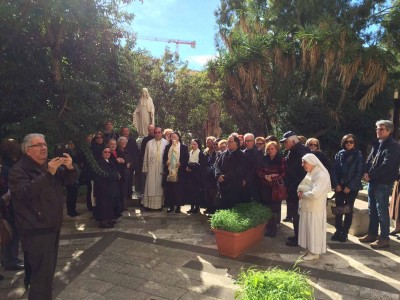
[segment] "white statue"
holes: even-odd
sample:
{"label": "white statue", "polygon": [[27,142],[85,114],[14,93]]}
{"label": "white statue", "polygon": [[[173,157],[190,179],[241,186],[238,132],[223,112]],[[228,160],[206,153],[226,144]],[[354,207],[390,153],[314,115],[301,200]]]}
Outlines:
{"label": "white statue", "polygon": [[155,124],[155,110],[154,105],[147,88],[143,88],[141,97],[138,105],[133,113],[133,126],[137,129],[139,136],[147,136],[148,132],[148,126],[151,124]]}

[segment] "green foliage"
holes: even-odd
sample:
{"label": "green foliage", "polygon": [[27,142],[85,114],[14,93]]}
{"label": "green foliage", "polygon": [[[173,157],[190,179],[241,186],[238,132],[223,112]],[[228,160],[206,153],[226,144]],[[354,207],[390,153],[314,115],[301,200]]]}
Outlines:
{"label": "green foliage", "polygon": [[235,296],[235,299],[246,300],[309,300],[314,299],[314,292],[313,288],[307,280],[307,275],[297,270],[283,270],[279,268],[274,268],[263,271],[249,268],[247,271],[242,270],[236,283],[241,287]]}
{"label": "green foliage", "polygon": [[207,110],[209,103],[221,100],[219,88],[217,84],[211,84],[204,72],[193,72],[187,69],[187,63],[182,62],[177,55],[167,48],[162,59],[152,57],[149,52],[143,50],[133,51],[134,39],[124,30],[132,19],[132,14],[126,13],[120,8],[133,0],[70,0],[36,1],[14,0],[12,1],[0,1],[0,42],[2,53],[0,67],[0,97],[1,101],[0,120],[0,138],[11,137],[20,140],[29,132],[39,132],[45,134],[49,145],[71,139],[77,144],[83,143],[85,136],[98,130],[102,130],[105,120],[109,119],[113,120],[115,129],[132,124],[132,114],[138,103],[143,88],[148,87],[156,109],[156,123],[163,127],[170,127],[185,132],[191,132],[194,137],[203,138],[203,124],[207,117]]}
{"label": "green foliage", "polygon": [[[361,148],[365,149],[374,135],[372,131],[375,121],[381,118],[388,119],[393,84],[394,70],[398,73],[399,50],[393,45],[397,44],[400,10],[399,1],[393,1],[391,8],[388,2],[379,0],[369,1],[330,1],[326,0],[316,1],[303,0],[299,1],[290,1],[220,0],[221,4],[215,13],[219,30],[219,44],[220,54],[218,58],[209,63],[208,70],[214,77],[222,82],[223,95],[226,111],[232,115],[233,122],[238,125],[240,132],[253,132],[257,135],[277,134],[293,129],[299,134],[320,139],[324,148],[335,151],[340,147],[339,143],[343,134],[352,133],[359,137]],[[381,23],[387,30],[385,35]],[[372,23],[376,31],[372,32]]]}
{"label": "green foliage", "polygon": [[231,232],[242,232],[266,222],[271,216],[271,211],[260,203],[253,202],[249,203],[241,203],[237,205],[231,209],[227,209],[219,210],[212,215],[210,222],[212,228],[223,230]]}

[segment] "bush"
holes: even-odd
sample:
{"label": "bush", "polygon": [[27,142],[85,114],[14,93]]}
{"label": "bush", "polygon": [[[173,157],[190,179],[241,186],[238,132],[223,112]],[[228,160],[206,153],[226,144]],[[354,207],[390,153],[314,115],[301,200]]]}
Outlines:
{"label": "bush", "polygon": [[227,209],[219,210],[212,215],[210,222],[212,228],[217,229],[223,230],[231,232],[242,232],[266,222],[271,216],[271,210],[259,203],[252,202],[250,203],[241,203],[237,205],[231,209]]}
{"label": "bush", "polygon": [[263,271],[253,269],[249,269],[246,271],[242,270],[235,284],[239,284],[240,288],[236,293],[235,299],[246,300],[289,300],[293,299],[300,300],[307,300],[314,299],[314,290],[310,283],[307,280],[307,275],[303,273],[300,273],[298,269],[288,271],[277,268],[274,268]]}

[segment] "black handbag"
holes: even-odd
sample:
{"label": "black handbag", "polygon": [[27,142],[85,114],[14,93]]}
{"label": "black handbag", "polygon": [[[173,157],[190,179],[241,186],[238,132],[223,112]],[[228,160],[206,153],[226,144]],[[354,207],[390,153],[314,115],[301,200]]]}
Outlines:
{"label": "black handbag", "polygon": [[337,215],[349,214],[352,213],[352,209],[349,205],[346,205],[342,206],[331,206],[332,214]]}

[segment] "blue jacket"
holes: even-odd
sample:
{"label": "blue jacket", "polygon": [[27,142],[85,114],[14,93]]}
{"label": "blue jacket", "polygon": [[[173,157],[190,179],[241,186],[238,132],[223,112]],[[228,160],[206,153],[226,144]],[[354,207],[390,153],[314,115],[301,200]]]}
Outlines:
{"label": "blue jacket", "polygon": [[362,187],[361,181],[363,173],[364,166],[362,153],[358,150],[352,150],[348,151],[343,149],[338,152],[335,156],[335,160],[333,168],[332,176],[332,180],[333,188],[340,184],[343,188],[348,187],[352,192],[359,191]]}

